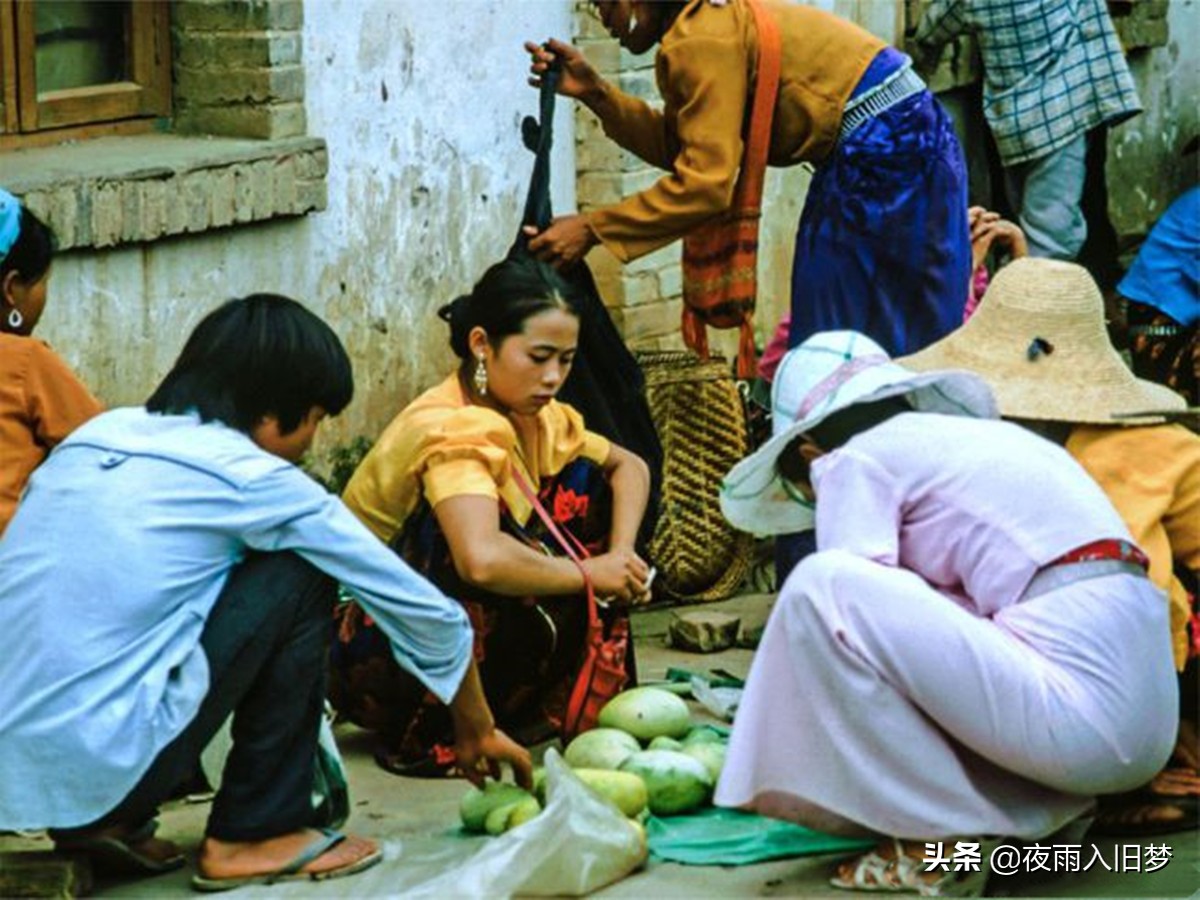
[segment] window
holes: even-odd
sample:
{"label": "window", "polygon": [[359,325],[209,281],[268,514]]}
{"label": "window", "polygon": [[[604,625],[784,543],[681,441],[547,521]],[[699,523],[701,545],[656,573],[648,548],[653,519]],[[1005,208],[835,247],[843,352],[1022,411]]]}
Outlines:
{"label": "window", "polygon": [[168,3],[143,0],[0,0],[0,148],[31,142],[33,136],[52,131],[55,141],[81,134],[125,133],[151,128],[156,118],[169,115],[171,94]]}

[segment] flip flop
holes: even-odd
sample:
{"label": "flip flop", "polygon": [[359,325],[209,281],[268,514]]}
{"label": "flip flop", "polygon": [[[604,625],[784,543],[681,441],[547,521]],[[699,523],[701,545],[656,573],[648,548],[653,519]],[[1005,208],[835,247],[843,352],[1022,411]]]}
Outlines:
{"label": "flip flop", "polygon": [[854,866],[848,879],[837,874],[829,879],[830,886],[838,889],[868,892],[905,893],[917,893],[919,888],[906,877],[909,869],[917,864],[904,853],[904,848],[897,840],[893,839],[896,856],[887,859],[878,853],[877,848],[866,852],[853,861]]}
{"label": "flip flop", "polygon": [[157,820],[149,820],[123,837],[112,836],[75,838],[69,837],[58,838],[52,830],[51,837],[55,839],[56,849],[87,854],[90,858],[94,867],[99,870],[115,874],[140,876],[161,874],[177,870],[185,865],[186,859],[182,853],[163,859],[157,859],[138,852],[134,846],[154,836],[157,826]]}
{"label": "flip flop", "polygon": [[[1148,790],[1141,790],[1102,801],[1092,830],[1094,834],[1108,836],[1148,837],[1198,829],[1200,825],[1200,804],[1195,796],[1179,796],[1163,794]],[[1155,811],[1171,811],[1177,814],[1166,817],[1157,816]]]}
{"label": "flip flop", "polygon": [[319,872],[303,872],[302,868],[345,840],[346,834],[329,828],[321,828],[322,834],[301,851],[294,859],[273,872],[257,875],[227,878],[208,878],[199,874],[194,875],[191,881],[193,889],[204,892],[219,892],[249,885],[268,885],[289,881],[324,881],[348,876],[366,870],[383,860],[383,853],[379,850],[349,864],[335,869]]}

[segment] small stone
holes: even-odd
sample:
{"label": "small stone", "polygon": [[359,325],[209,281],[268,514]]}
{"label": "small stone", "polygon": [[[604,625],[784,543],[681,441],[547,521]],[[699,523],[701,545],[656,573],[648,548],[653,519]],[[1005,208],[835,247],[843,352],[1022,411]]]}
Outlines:
{"label": "small stone", "polygon": [[86,857],[74,854],[63,854],[52,851],[12,851],[0,853],[0,897],[13,898],[51,897],[60,898],[71,898],[87,896],[92,892],[93,878],[90,864]]}
{"label": "small stone", "polygon": [[737,637],[740,625],[740,618],[723,612],[707,611],[695,611],[683,613],[674,613],[668,628],[669,641],[673,647],[690,652],[709,653],[724,650],[733,646]]}
{"label": "small stone", "polygon": [[761,622],[756,624],[743,626],[740,630],[737,639],[736,644],[739,648],[752,649],[756,649],[762,638],[765,628],[765,622]]}

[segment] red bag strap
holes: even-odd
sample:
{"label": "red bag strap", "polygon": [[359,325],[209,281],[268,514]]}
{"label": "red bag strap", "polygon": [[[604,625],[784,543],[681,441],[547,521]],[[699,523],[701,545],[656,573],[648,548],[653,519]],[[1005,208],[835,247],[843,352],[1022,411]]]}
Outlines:
{"label": "red bag strap", "polygon": [[589,557],[586,549],[569,531],[565,532],[560,529],[540,502],[535,492],[516,468],[512,466],[511,471],[513,478],[533,509],[570,559],[574,562],[583,577],[588,603],[588,619],[590,625],[599,622],[593,588],[590,578],[582,565],[582,559]]}
{"label": "red bag strap", "polygon": [[738,208],[758,210],[761,203],[773,117],[781,71],[781,38],[778,26],[773,17],[758,0],[745,0],[754,15],[758,39],[758,61],[755,87],[748,133],[735,204]]}

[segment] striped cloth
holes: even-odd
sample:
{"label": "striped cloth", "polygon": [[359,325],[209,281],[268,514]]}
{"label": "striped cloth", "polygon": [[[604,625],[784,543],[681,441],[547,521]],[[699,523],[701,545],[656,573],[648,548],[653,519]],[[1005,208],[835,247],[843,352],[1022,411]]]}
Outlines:
{"label": "striped cloth", "polygon": [[995,138],[1005,167],[1047,156],[1098,125],[1122,122],[1143,109],[1104,0],[932,0],[921,21],[914,40],[924,54],[961,35],[973,35],[978,43],[985,73],[984,113]]}

